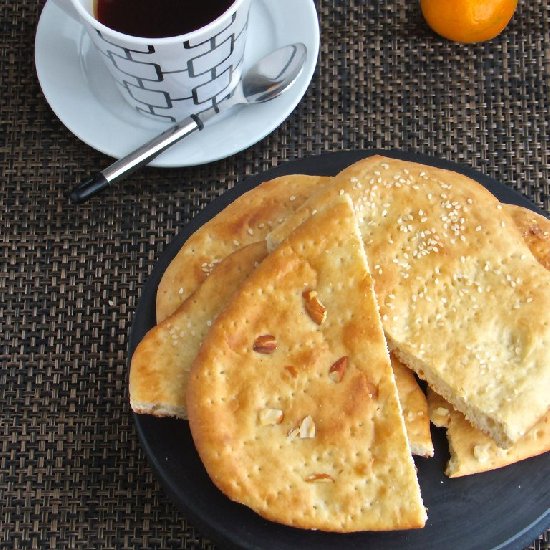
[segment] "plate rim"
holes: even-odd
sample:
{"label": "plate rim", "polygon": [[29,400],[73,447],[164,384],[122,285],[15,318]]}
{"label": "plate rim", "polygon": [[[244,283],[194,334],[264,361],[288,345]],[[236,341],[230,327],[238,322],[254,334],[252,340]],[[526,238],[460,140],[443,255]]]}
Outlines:
{"label": "plate rim", "polygon": [[[475,180],[493,192],[493,189],[509,197],[508,202],[528,208],[550,220],[550,215],[535,204],[527,197],[510,187],[468,165],[409,150],[393,150],[369,149],[329,152],[303,158],[291,159],[265,171],[247,177],[209,203],[184,225],[158,257],[149,276],[143,286],[139,301],[133,317],[128,346],[127,375],[129,376],[132,354],[144,334],[137,334],[135,329],[137,320],[151,315],[151,311],[145,311],[145,298],[148,292],[155,296],[158,284],[167,266],[190,235],[235,199],[263,182],[285,174],[296,173],[313,173],[313,175],[323,175],[325,166],[341,158],[354,158],[349,163],[378,154],[393,158],[416,162],[461,173]],[[227,531],[211,524],[183,502],[167,476],[162,464],[154,452],[149,442],[143,420],[151,415],[141,415],[132,412],[134,422],[140,443],[151,466],[164,491],[179,510],[210,539],[229,548],[254,548],[258,546],[238,544]],[[516,548],[521,545],[525,546],[534,540],[539,534],[550,526],[550,508],[513,536],[492,547],[495,550]],[[305,172],[296,171],[292,168],[311,161],[316,160],[316,169]],[[163,419],[178,424],[186,421],[174,419]],[[297,530],[288,526],[287,529]],[[265,520],[266,524],[273,523]]]}
{"label": "plate rim", "polygon": [[[161,155],[150,162],[148,166],[159,168],[176,168],[198,166],[219,161],[237,154],[245,150],[264,139],[279,128],[294,111],[307,93],[317,67],[320,48],[320,30],[318,16],[314,2],[310,0],[300,0],[300,6],[311,36],[311,42],[307,42],[308,54],[304,68],[296,83],[288,91],[285,96],[291,99],[289,104],[283,103],[277,110],[276,114],[270,115],[265,113],[255,116],[263,120],[268,120],[268,124],[262,125],[258,124],[252,139],[247,138],[239,145],[217,153],[218,148],[209,148],[207,155],[195,160],[187,161],[185,149],[177,154],[177,160]],[[70,133],[94,150],[113,158],[120,158],[124,153],[116,152],[110,147],[100,143],[81,130],[86,123],[75,123],[73,115],[67,114],[66,110],[60,107],[61,103],[52,89],[61,87],[51,83],[56,79],[48,78],[46,56],[53,57],[49,48],[40,48],[40,43],[45,40],[51,10],[57,8],[63,12],[63,16],[73,21],[68,23],[75,29],[79,27],[81,36],[85,32],[82,23],[59,7],[55,0],[47,0],[40,15],[34,39],[34,63],[36,76],[45,100],[55,116]],[[157,122],[158,127],[153,127],[149,130],[142,127],[136,127],[122,119],[117,119],[116,125],[129,132],[135,131],[144,132],[143,143],[168,127]],[[115,118],[90,89],[86,94],[92,98],[91,103],[84,99],[83,108],[92,103],[97,104],[103,113],[101,118],[107,125]],[[267,0],[255,0],[269,11],[281,9],[278,2]],[[80,50],[70,58],[79,66],[78,73],[82,78]],[[177,151],[179,147],[186,147],[183,143],[174,145],[170,151]],[[132,110],[121,97],[120,99],[129,114]],[[225,117],[219,124],[227,124],[230,117]],[[277,98],[269,103],[278,105],[281,98]],[[112,80],[108,85],[114,87]],[[256,109],[263,107],[259,104]]]}

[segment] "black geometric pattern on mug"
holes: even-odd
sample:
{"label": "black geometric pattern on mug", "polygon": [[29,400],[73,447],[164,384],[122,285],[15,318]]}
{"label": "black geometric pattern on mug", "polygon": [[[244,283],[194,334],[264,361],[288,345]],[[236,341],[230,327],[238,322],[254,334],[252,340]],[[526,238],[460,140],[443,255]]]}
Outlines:
{"label": "black geometric pattern on mug", "polygon": [[[194,106],[203,107],[201,111],[215,107],[232,82],[234,72],[240,68],[244,55],[244,33],[247,29],[249,20],[248,16],[239,32],[231,32],[230,28],[238,18],[235,12],[230,23],[208,40],[195,44],[186,41],[183,45],[189,55],[189,50],[198,49],[197,55],[188,60],[185,67],[163,71],[160,65],[140,59],[140,55],[154,53],[154,47],[150,44],[145,51],[133,50],[118,46],[105,39],[99,31],[96,31],[101,40],[110,46],[101,52],[125,78],[119,83],[135,102],[139,103],[145,107],[136,107],[137,110],[156,117],[176,121],[165,111],[174,107],[174,103],[189,102],[189,108],[195,112]],[[191,96],[185,97],[172,97],[168,91],[156,88],[150,84],[163,82],[165,74],[188,73]],[[235,65],[229,64],[228,60],[238,45],[240,46],[240,57]],[[192,79],[198,79],[197,84],[193,83]]]}
{"label": "black geometric pattern on mug", "polygon": [[[121,73],[131,77],[138,78],[135,74],[136,69],[139,68],[139,79],[151,82],[161,82],[164,80],[164,76],[160,66],[155,63],[149,63],[123,57],[109,50],[104,54]],[[127,71],[132,70],[132,72]]]}
{"label": "black geometric pattern on mug", "polygon": [[168,114],[167,110],[177,106],[176,103],[189,102],[188,108],[195,114],[200,114],[210,109],[215,108],[230,97],[235,89],[229,89],[233,78],[233,74],[235,70],[239,69],[243,62],[244,56],[242,56],[234,69],[231,65],[222,73],[217,78],[222,80],[221,85],[216,88],[215,92],[209,95],[202,90],[212,83],[211,81],[196,87],[192,91],[192,96],[172,98],[169,93],[159,90],[151,90],[124,80],[120,84],[135,102],[140,103],[144,107],[136,106],[136,110],[148,115],[168,120],[172,122],[176,122],[176,118]]}
{"label": "black geometric pattern on mug", "polygon": [[119,46],[119,45],[112,42],[105,38],[99,30],[95,30],[101,39],[105,42],[118,50],[121,50],[125,52],[127,58],[130,59],[131,57],[130,53],[149,54],[155,53],[155,48],[151,45],[147,45],[147,51],[135,49],[131,49]]}

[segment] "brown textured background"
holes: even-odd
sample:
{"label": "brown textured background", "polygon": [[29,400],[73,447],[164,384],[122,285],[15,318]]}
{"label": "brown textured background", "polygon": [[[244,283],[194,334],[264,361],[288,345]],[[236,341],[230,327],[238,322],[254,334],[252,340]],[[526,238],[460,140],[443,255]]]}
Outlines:
{"label": "brown textured background", "polygon": [[[405,148],[466,163],[520,191],[548,210],[550,203],[550,3],[546,0],[521,0],[519,10],[505,33],[488,44],[466,46],[449,43],[434,36],[424,25],[415,0],[317,0],[322,40],[320,62],[308,93],[290,118],[261,143],[229,159],[193,169],[144,169],[117,190],[78,208],[68,205],[63,193],[91,168],[104,166],[110,160],[79,141],[57,120],[43,98],[33,69],[34,35],[42,3],[31,0],[0,0],[0,336],[0,548],[78,548],[171,547],[208,548],[212,547],[169,502],[155,480],[136,439],[125,386],[128,333],[141,289],[155,260],[180,227],[211,200],[246,176],[293,158],[344,149]],[[549,530],[530,546],[537,550],[550,549]]]}

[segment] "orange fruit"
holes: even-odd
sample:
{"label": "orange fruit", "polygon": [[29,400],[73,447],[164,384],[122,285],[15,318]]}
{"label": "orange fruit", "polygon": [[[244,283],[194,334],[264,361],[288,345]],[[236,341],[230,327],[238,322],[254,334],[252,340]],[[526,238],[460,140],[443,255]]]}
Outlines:
{"label": "orange fruit", "polygon": [[438,34],[452,41],[469,43],[489,40],[500,34],[510,21],[517,6],[518,0],[420,0],[421,10],[429,26]]}

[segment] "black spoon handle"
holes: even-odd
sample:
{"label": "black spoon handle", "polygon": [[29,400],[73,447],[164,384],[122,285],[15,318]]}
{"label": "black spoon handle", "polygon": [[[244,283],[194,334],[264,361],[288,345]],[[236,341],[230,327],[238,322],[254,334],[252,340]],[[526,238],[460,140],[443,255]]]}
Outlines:
{"label": "black spoon handle", "polygon": [[103,170],[80,182],[69,194],[69,198],[72,203],[81,203],[92,197],[108,186],[123,179],[140,167],[146,164],[169,147],[197,130],[202,130],[204,126],[203,122],[197,115],[193,115],[181,121],[124,157],[118,160]]}

